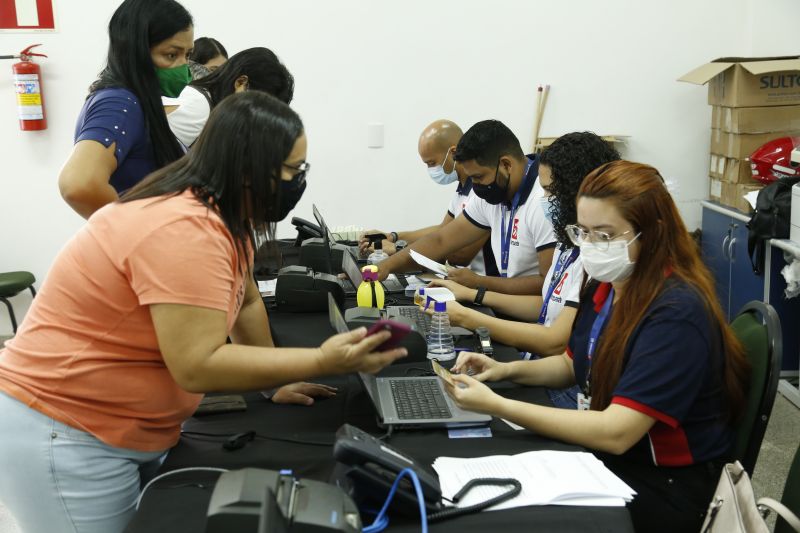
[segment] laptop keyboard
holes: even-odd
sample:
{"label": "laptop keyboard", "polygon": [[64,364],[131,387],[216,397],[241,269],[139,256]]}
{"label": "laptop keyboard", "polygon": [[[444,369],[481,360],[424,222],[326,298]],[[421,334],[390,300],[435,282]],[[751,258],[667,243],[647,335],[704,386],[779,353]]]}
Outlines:
{"label": "laptop keyboard", "polygon": [[390,380],[390,385],[395,406],[400,419],[429,419],[452,418],[452,414],[449,409],[441,389],[437,381],[433,379],[406,379],[402,380]]}
{"label": "laptop keyboard", "polygon": [[385,279],[382,283],[386,291],[395,293],[404,292],[405,288],[398,280],[394,279]]}
{"label": "laptop keyboard", "polygon": [[431,317],[425,313],[426,312],[416,306],[397,306],[397,310],[400,316],[407,318],[414,322],[419,332],[424,333],[429,331],[431,323]]}

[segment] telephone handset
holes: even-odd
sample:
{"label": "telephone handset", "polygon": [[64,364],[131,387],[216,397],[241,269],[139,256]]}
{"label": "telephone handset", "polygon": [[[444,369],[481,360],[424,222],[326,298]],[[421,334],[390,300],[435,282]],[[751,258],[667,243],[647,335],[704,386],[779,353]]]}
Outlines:
{"label": "telephone handset", "polygon": [[323,236],[320,226],[305,219],[298,217],[293,217],[290,222],[296,227],[298,234],[295,242],[295,246],[299,246],[305,240],[311,238],[322,238]]}
{"label": "telephone handset", "polygon": [[[379,507],[399,472],[405,468],[411,468],[418,475],[427,509],[432,512],[443,510],[441,489],[436,474],[430,469],[420,464],[412,458],[375,437],[349,424],[345,424],[337,430],[334,448],[334,458],[340,463],[349,467],[346,473],[355,499],[374,498]],[[398,487],[393,504],[393,508],[415,514],[419,512],[417,498],[414,488],[408,480],[403,479]]]}

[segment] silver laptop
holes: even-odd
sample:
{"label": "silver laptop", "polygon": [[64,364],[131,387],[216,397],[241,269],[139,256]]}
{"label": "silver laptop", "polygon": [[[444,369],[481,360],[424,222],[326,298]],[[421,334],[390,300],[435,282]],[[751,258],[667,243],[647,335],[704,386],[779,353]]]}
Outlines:
{"label": "silver laptop", "polygon": [[[323,236],[323,238],[329,248],[334,244],[338,244],[334,235],[331,231],[318,210],[314,204],[312,204],[312,209],[313,215],[321,229]],[[358,257],[359,253],[359,246],[354,246],[339,244],[353,255],[353,257]]]}
{"label": "silver laptop", "polygon": [[[342,285],[347,295],[351,295],[356,294],[358,287],[363,279],[361,271],[352,255],[348,253],[342,253],[342,269],[348,279]],[[381,283],[386,294],[397,294],[405,292],[405,287],[398,277],[393,278],[391,276]]]}
{"label": "silver laptop", "polygon": [[[359,373],[360,378],[369,397],[375,408],[382,426],[393,426],[397,429],[421,427],[444,427],[448,428],[482,426],[488,425],[491,421],[491,416],[460,409],[444,391],[440,378],[435,376],[415,377],[394,377],[378,378],[368,373]],[[349,329],[333,297],[328,294],[329,317],[332,327],[339,333],[347,332]]]}

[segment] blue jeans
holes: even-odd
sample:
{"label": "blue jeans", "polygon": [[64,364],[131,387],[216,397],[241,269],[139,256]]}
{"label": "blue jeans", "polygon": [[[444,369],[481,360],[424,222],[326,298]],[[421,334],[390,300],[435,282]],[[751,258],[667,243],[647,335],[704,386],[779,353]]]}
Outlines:
{"label": "blue jeans", "polygon": [[63,424],[39,412],[0,392],[0,497],[24,533],[111,533],[122,532],[134,514],[136,500],[142,485],[155,474],[165,456],[165,452],[142,452],[109,446],[90,434]]}
{"label": "blue jeans", "polygon": [[[576,385],[565,389],[547,389],[547,393],[555,408],[577,409],[577,394],[580,393],[580,388]],[[540,355],[532,354],[529,352],[520,352],[521,358],[525,360],[534,360],[541,359]]]}

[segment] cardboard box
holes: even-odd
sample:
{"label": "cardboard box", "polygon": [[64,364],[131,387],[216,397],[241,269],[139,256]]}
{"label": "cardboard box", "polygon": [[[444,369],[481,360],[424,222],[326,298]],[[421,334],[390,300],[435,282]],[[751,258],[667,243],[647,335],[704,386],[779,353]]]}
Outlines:
{"label": "cardboard box", "polygon": [[753,191],[759,190],[764,186],[760,185],[747,185],[726,183],[712,178],[710,181],[710,187],[709,198],[722,204],[739,210],[744,213],[748,213],[752,212],[752,208],[748,202],[744,199],[744,195]]}
{"label": "cardboard box", "polygon": [[784,106],[800,104],[800,55],[779,57],[745,58],[720,58],[701,66],[682,76],[679,80],[700,85],[709,83],[708,104],[732,107]]}
{"label": "cardboard box", "polygon": [[710,154],[710,161],[709,176],[716,179],[729,183],[755,185],[759,183],[752,178],[752,173],[749,161],[732,158],[728,158],[714,154]]}
{"label": "cardboard box", "polygon": [[779,132],[775,132],[759,134],[738,134],[725,132],[721,130],[712,129],[710,152],[719,155],[742,160],[748,158],[753,152],[764,144],[772,140],[782,137],[800,135],[800,131]]}
{"label": "cardboard box", "polygon": [[712,106],[712,128],[731,133],[746,133],[750,134],[800,130],[800,105],[793,106],[755,107],[736,108],[716,106]]}

